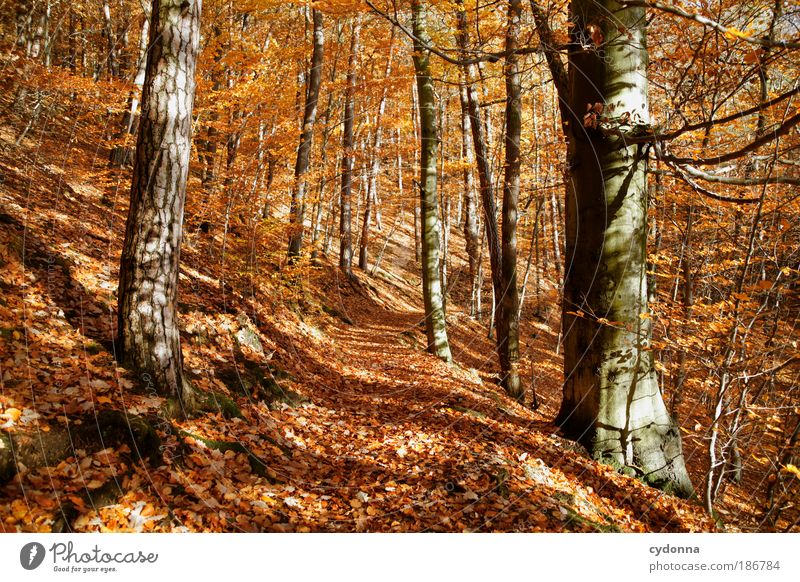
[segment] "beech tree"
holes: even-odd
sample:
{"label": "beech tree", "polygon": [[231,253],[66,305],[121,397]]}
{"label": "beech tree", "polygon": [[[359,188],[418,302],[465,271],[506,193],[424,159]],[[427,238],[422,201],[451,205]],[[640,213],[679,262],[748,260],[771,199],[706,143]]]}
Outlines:
{"label": "beech tree", "polygon": [[142,100],[142,111],[135,155],[129,210],[121,259],[118,298],[118,334],[122,360],[136,372],[143,383],[152,385],[159,394],[179,400],[187,410],[195,405],[192,387],[184,375],[178,322],[177,299],[185,195],[191,150],[192,116],[195,88],[194,76],[200,36],[200,19],[202,0],[154,0],[150,28],[150,42]]}
{"label": "beech tree", "polygon": [[519,376],[519,291],[517,283],[517,226],[520,186],[521,156],[520,143],[522,123],[521,73],[517,54],[522,6],[521,0],[510,0],[508,8],[505,73],[506,95],[505,162],[503,188],[502,227],[502,261],[501,266],[502,294],[498,301],[498,342],[503,386],[508,394],[518,400],[523,400],[525,392]]}
{"label": "beech tree", "polygon": [[[476,75],[474,63],[468,57],[468,44],[467,15],[461,2],[456,13],[457,24],[456,41],[460,51],[461,80],[462,132],[471,131],[478,172],[494,294],[495,334],[500,370],[500,383],[508,394],[518,400],[523,400],[525,392],[519,376],[519,291],[517,283],[517,218],[519,199],[521,162],[520,139],[522,128],[522,102],[518,50],[522,3],[514,0],[509,3],[506,28],[504,73],[506,93],[504,140],[505,150],[502,211],[502,233],[498,234],[499,229],[491,168],[477,94],[472,86]],[[467,215],[465,230],[466,243],[474,286],[476,251],[470,230],[477,228],[469,214],[474,204],[469,193],[470,181],[467,176],[465,183],[467,190]]]}
{"label": "beech tree", "polygon": [[357,16],[353,21],[352,27],[350,49],[345,96],[342,144],[340,214],[340,242],[339,265],[341,270],[349,277],[352,273],[353,252],[352,235],[352,219],[351,200],[354,153],[353,148],[354,142],[355,106],[356,80],[359,46],[359,41],[361,22]]}
{"label": "beech tree", "polygon": [[303,126],[295,166],[295,183],[292,195],[290,218],[293,228],[289,238],[288,254],[290,259],[296,257],[300,254],[303,242],[307,184],[306,175],[309,168],[314,126],[316,121],[317,109],[322,78],[322,69],[324,54],[324,43],[323,14],[318,10],[312,10],[313,28],[313,46],[311,66],[308,76],[308,80],[303,120]]}
{"label": "beech tree", "polygon": [[622,7],[614,0],[573,0],[568,85],[568,171],[566,206],[566,265],[562,321],[564,336],[564,395],[556,421],[567,435],[584,443],[594,457],[632,472],[660,487],[686,497],[694,492],[685,467],[679,430],[666,408],[658,384],[650,342],[651,327],[646,270],[647,256],[647,208],[646,149],[644,145],[628,145],[623,137],[610,137],[597,123],[601,113],[610,111],[644,125],[649,124],[645,9],[640,7]]}
{"label": "beech tree", "polygon": [[419,112],[421,143],[419,188],[422,228],[422,265],[423,293],[428,351],[447,361],[452,359],[447,335],[439,263],[440,229],[437,189],[437,155],[438,143],[435,94],[430,69],[430,53],[423,47],[430,42],[427,31],[427,7],[419,0],[413,0],[412,5],[412,17],[414,36],[414,64],[419,103]]}

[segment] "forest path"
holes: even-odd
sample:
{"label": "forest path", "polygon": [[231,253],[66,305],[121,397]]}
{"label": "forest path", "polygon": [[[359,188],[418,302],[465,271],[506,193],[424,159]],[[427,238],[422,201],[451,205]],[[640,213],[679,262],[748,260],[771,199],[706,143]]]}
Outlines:
{"label": "forest path", "polygon": [[[323,503],[326,510],[308,521],[310,529],[357,531],[611,531],[622,518],[632,530],[686,530],[673,505],[659,492],[636,485],[634,497],[628,488],[635,482],[587,459],[579,448],[555,435],[556,430],[543,412],[534,411],[507,398],[487,372],[462,366],[476,363],[493,370],[494,349],[483,326],[454,312],[448,319],[456,364],[447,364],[426,353],[421,313],[413,304],[397,304],[374,278],[367,289],[354,290],[338,282],[342,315],[312,321],[313,342],[278,338],[286,352],[280,356],[311,403],[297,408],[286,407],[269,413],[292,452],[291,458],[272,467],[293,496],[306,502]],[[650,497],[642,506],[642,493]]]}
{"label": "forest path", "polygon": [[[237,293],[220,294],[219,240],[197,234],[187,237],[181,298],[185,366],[203,389],[221,389],[220,374],[234,364],[231,335],[240,329],[240,316],[247,315],[265,348],[258,365],[274,364],[292,375],[281,383],[303,394],[309,401],[295,407],[244,398],[240,390],[229,390],[241,408],[243,420],[211,414],[160,428],[163,445],[178,457],[152,463],[137,463],[126,450],[81,451],[57,464],[33,469],[0,487],[0,531],[50,531],[64,499],[83,504],[71,527],[78,531],[588,531],[682,531],[712,527],[697,509],[585,458],[575,446],[557,437],[551,423],[559,398],[561,369],[552,322],[529,321],[522,339],[527,385],[534,377],[542,406],[537,412],[509,400],[495,382],[496,352],[485,326],[459,311],[463,288],[454,287],[447,323],[455,365],[447,364],[426,353],[417,270],[413,258],[413,233],[408,220],[383,260],[384,269],[351,287],[333,264],[311,271],[298,300],[273,264],[251,279],[227,268]],[[65,194],[59,176],[30,161],[31,179],[0,153],[0,168],[5,178],[0,188],[5,215],[0,216],[0,286],[4,294],[0,309],[5,328],[0,343],[5,352],[0,414],[19,421],[18,430],[33,426],[55,429],[65,413],[75,417],[108,408],[154,417],[162,404],[116,363],[106,347],[113,334],[116,276],[124,208],[103,204],[103,189],[76,185]],[[203,439],[246,447],[268,467],[268,477],[256,472],[245,454],[209,448]],[[86,502],[89,492],[119,484],[120,498],[99,508]],[[81,221],[62,213],[65,208],[82,208]]]}

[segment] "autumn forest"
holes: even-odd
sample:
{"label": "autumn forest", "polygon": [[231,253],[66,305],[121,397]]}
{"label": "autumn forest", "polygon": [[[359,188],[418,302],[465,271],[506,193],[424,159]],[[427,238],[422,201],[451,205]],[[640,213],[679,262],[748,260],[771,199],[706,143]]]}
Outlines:
{"label": "autumn forest", "polygon": [[800,532],[800,5],[782,0],[305,0],[0,0],[0,532]]}

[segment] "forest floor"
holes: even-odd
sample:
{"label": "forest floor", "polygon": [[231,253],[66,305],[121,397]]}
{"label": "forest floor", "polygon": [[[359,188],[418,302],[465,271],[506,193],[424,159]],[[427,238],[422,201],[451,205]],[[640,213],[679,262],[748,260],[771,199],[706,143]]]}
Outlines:
{"label": "forest floor", "polygon": [[[539,318],[527,317],[522,327],[527,383],[535,386],[540,405],[536,410],[508,399],[494,381],[495,354],[485,326],[469,317],[454,298],[447,310],[455,364],[448,365],[425,353],[420,290],[409,214],[399,227],[376,274],[348,282],[325,257],[313,265],[283,266],[284,232],[270,221],[235,228],[224,241],[220,228],[203,234],[198,217],[188,216],[184,246],[180,298],[185,367],[196,387],[219,395],[219,409],[186,421],[167,421],[160,412],[164,401],[152,392],[145,378],[137,378],[116,364],[113,348],[118,263],[127,204],[128,177],[106,171],[107,150],[77,140],[65,141],[57,125],[14,146],[16,130],[2,124],[0,131],[0,432],[6,436],[0,447],[27,452],[26,463],[0,467],[0,531],[609,531],[642,532],[721,530],[696,502],[677,499],[589,459],[581,448],[560,437],[552,422],[560,398],[561,374],[556,303]],[[753,530],[753,499],[720,507],[726,531]],[[120,411],[133,428],[115,433],[107,411]],[[690,470],[699,486],[703,468],[689,458]],[[189,208],[199,195],[196,176],[190,186]],[[395,218],[387,211],[385,230]],[[462,265],[454,258],[452,277]]]}

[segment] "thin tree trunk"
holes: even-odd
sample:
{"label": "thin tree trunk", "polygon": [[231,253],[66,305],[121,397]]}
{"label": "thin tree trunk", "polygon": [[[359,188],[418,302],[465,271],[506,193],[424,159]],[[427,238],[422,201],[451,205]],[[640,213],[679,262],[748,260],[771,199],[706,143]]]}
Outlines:
{"label": "thin tree trunk", "polygon": [[[497,214],[491,164],[484,128],[484,123],[481,116],[479,99],[473,85],[476,74],[474,65],[465,65],[463,74],[465,81],[470,122],[477,165],[480,191],[484,218],[484,229],[489,254],[493,292],[492,315],[489,328],[490,336],[494,330],[499,359],[504,359],[501,354],[503,339],[501,331],[494,323],[499,311],[499,302],[503,296],[502,265],[502,251],[498,231]],[[469,40],[466,13],[462,8],[457,14],[457,40],[461,54],[466,54]]]}
{"label": "thin tree trunk", "polygon": [[440,144],[439,151],[439,177],[438,181],[439,195],[439,207],[441,211],[441,216],[440,220],[441,228],[439,269],[441,286],[443,291],[443,297],[442,301],[443,309],[446,314],[448,283],[448,254],[451,225],[450,221],[451,207],[451,201],[445,190],[446,176],[444,171],[446,154],[445,145],[447,141],[446,131],[448,126],[448,115],[447,104],[449,100],[445,93],[439,100],[439,110],[437,140]]}
{"label": "thin tree trunk", "polygon": [[436,106],[433,83],[429,65],[430,53],[423,47],[430,42],[427,30],[427,8],[421,0],[412,0],[412,13],[413,31],[415,36],[413,57],[419,100],[419,113],[421,137],[420,153],[420,186],[422,229],[422,271],[426,329],[429,351],[445,361],[452,360],[447,334],[439,267],[440,226],[438,212],[437,183],[437,155],[438,139],[436,127]]}
{"label": "thin tree trunk", "polygon": [[[135,134],[138,128],[138,111],[142,88],[145,80],[151,9],[151,4],[145,0],[141,2],[144,15],[139,42],[139,50],[137,64],[137,73],[134,79],[134,88],[131,92],[128,99],[128,107],[121,120],[121,130],[115,137],[120,138],[130,134]],[[128,164],[132,161],[133,152],[123,144],[118,144],[111,150],[110,161],[112,166],[118,167]]]}
{"label": "thin tree trunk", "polygon": [[340,215],[340,268],[348,277],[352,277],[352,218],[351,203],[352,179],[354,156],[354,141],[353,134],[354,130],[356,75],[359,48],[360,18],[356,17],[353,21],[345,98],[344,118]]}
{"label": "thin tree trunk", "polygon": [[382,128],[383,117],[385,112],[388,88],[386,82],[391,77],[395,31],[393,26],[391,33],[386,66],[384,74],[384,83],[375,123],[375,132],[373,138],[367,197],[359,249],[359,268],[366,272],[368,267],[368,249],[373,208],[375,210],[377,219],[378,191],[378,181],[381,164]]}
{"label": "thin tree trunk", "polygon": [[[537,202],[532,236],[526,263],[526,267],[520,294],[519,308],[520,318],[521,316],[526,295],[530,272],[532,265],[538,271],[538,264],[534,265],[534,259],[538,259],[539,217],[544,198],[538,198]],[[538,312],[538,298],[539,292],[538,285],[540,284],[536,275],[535,280],[537,299],[537,314]]]}
{"label": "thin tree trunk", "polygon": [[[694,205],[690,204],[687,214],[685,235],[683,240],[681,261],[682,271],[682,300],[684,321],[682,327],[682,335],[689,334],[689,325],[694,301],[693,296],[693,286],[691,257],[690,253],[691,247]],[[670,408],[670,413],[675,422],[678,422],[680,415],[680,407],[683,401],[684,388],[687,376],[687,351],[685,347],[681,347],[678,356],[678,368]]]}
{"label": "thin tree trunk", "polygon": [[291,203],[290,216],[292,227],[288,248],[288,256],[291,260],[299,256],[302,248],[304,232],[304,224],[306,203],[305,201],[307,184],[306,175],[309,168],[314,126],[316,120],[317,110],[322,74],[324,47],[323,14],[318,10],[312,8],[313,24],[313,46],[311,66],[306,96],[300,145],[298,148],[295,169],[295,181]]}
{"label": "thin tree trunk", "polygon": [[[419,102],[416,82],[412,87],[412,120],[414,131],[415,142],[414,157],[414,167],[418,167],[419,161],[419,146],[420,142],[419,121]],[[420,224],[421,220],[420,213],[420,204],[413,204],[414,214],[414,237],[415,261],[421,263],[421,233]],[[418,186],[415,179],[414,184]]]}
{"label": "thin tree trunk", "polygon": [[[321,173],[318,188],[314,218],[312,226],[312,258],[316,257],[319,251],[319,240],[321,233],[324,238],[324,230],[322,226],[325,206],[325,189],[329,180],[327,176],[328,166],[328,145],[331,133],[331,119],[334,109],[338,109],[339,105],[338,100],[334,108],[334,91],[329,91],[324,117],[323,134],[321,146],[321,158],[320,163]],[[338,70],[339,50],[335,51],[330,73],[329,82],[332,86],[335,81]],[[337,21],[335,28],[337,45],[341,43],[342,28]]]}
{"label": "thin tree trunk", "polygon": [[119,69],[116,43],[117,42],[114,30],[111,16],[110,7],[108,0],[103,0],[102,10],[104,25],[104,36],[106,37],[108,54],[106,56],[106,64],[109,72],[112,77],[119,77]]}
{"label": "thin tree trunk", "polygon": [[550,207],[552,242],[554,257],[554,263],[559,289],[563,286],[562,274],[563,270],[563,266],[561,250],[561,245],[559,233],[559,220],[558,203],[556,199],[555,190],[551,190],[550,197]]}
{"label": "thin tree trunk", "polygon": [[518,58],[516,54],[522,9],[520,0],[510,0],[508,10],[508,24],[506,38],[506,49],[509,54],[505,66],[506,100],[505,167],[503,190],[502,253],[502,284],[503,294],[500,301],[501,308],[498,319],[498,330],[502,338],[500,342],[500,357],[502,384],[508,394],[521,402],[524,398],[524,390],[519,375],[519,297],[517,281],[517,225],[520,183],[521,154],[520,145],[522,108],[520,76]]}
{"label": "thin tree trunk", "polygon": [[467,87],[463,83],[459,92],[461,108],[461,115],[462,155],[464,162],[463,176],[464,182],[464,218],[463,223],[465,242],[468,259],[471,289],[470,296],[470,315],[475,317],[477,313],[476,305],[477,293],[480,244],[477,220],[477,210],[473,175],[474,155],[469,143],[471,131]]}

